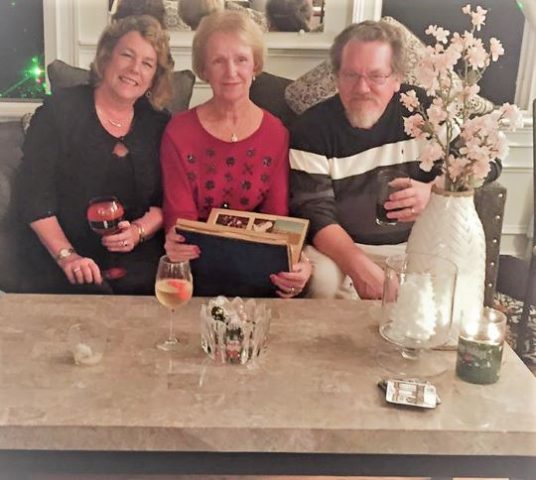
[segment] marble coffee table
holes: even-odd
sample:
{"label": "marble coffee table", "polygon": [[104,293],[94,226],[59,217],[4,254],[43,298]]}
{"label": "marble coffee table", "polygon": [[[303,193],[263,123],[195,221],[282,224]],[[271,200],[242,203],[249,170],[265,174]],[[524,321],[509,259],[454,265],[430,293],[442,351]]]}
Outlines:
{"label": "marble coffee table", "polygon": [[[176,315],[175,329],[184,343],[180,352],[168,353],[154,349],[154,343],[166,333],[168,314],[152,297],[61,296],[8,294],[0,297],[0,471],[9,472],[76,472],[105,474],[123,472],[207,474],[211,473],[339,475],[455,475],[536,478],[536,380],[510,348],[506,348],[501,378],[495,385],[479,386],[462,382],[454,376],[455,352],[439,352],[453,363],[451,369],[435,380],[443,403],[433,411],[387,405],[376,383],[387,375],[376,362],[376,352],[387,345],[380,337],[374,313],[378,305],[372,302],[312,300],[267,300],[276,313],[271,326],[268,349],[254,366],[214,365],[200,348],[199,311],[203,299],[195,299]],[[96,318],[108,325],[108,343],[102,362],[89,368],[74,365],[68,353],[66,339],[69,326],[83,318]]]}

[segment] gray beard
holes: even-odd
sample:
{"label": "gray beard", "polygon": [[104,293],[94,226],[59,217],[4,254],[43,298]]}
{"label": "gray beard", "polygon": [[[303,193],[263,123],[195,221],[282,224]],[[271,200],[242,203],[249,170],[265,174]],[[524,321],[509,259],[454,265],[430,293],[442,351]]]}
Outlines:
{"label": "gray beard", "polygon": [[346,110],[346,114],[347,118],[351,125],[355,128],[365,129],[369,129],[373,127],[378,121],[382,114],[372,110],[366,110],[354,111]]}

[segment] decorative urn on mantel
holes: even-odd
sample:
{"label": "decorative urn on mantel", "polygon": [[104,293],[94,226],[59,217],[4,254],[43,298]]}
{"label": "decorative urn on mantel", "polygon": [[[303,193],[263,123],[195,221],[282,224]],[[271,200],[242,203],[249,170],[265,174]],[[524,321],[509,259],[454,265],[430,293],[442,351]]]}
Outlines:
{"label": "decorative urn on mantel", "polygon": [[419,155],[420,167],[426,171],[441,168],[441,176],[434,186],[427,206],[415,222],[408,241],[407,252],[412,253],[426,253],[446,258],[456,264],[458,271],[454,302],[454,311],[450,343],[456,342],[462,322],[480,316],[484,301],[486,247],[483,228],[474,205],[474,189],[479,187],[489,178],[496,178],[498,171],[496,160],[506,158],[508,151],[506,137],[500,130],[501,121],[506,120],[512,129],[522,125],[522,117],[518,107],[506,103],[488,113],[475,112],[471,107],[479,90],[478,82],[491,62],[495,62],[505,53],[499,40],[491,37],[488,51],[482,41],[474,35],[484,26],[487,11],[478,6],[473,10],[469,4],[461,10],[471,18],[472,30],[450,35],[449,31],[435,25],[429,27],[425,32],[433,36],[436,42],[434,46],[428,46],[416,70],[417,81],[431,98],[431,102],[418,97],[413,89],[401,95],[401,100],[408,112],[416,112],[403,120],[407,134],[420,140],[422,145]]}

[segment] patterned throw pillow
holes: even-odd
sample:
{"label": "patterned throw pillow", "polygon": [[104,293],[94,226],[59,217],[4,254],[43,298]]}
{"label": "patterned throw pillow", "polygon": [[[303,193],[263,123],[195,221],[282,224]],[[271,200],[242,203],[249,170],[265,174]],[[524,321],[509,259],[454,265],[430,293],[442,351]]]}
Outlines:
{"label": "patterned throw pillow", "polygon": [[[515,299],[503,293],[496,293],[495,297],[494,308],[503,312],[507,318],[507,334],[506,339],[510,346],[515,350],[517,345],[517,341],[518,327],[523,307],[523,302]],[[525,344],[525,353],[521,359],[528,365],[536,365],[536,306],[530,305],[529,314]]]}
{"label": "patterned throw pillow", "polygon": [[[335,94],[337,90],[334,76],[329,61],[324,61],[319,65],[303,75],[287,87],[285,94],[285,98],[288,104],[296,113],[300,114],[317,103]],[[382,20],[400,29],[408,50],[408,68],[404,82],[413,85],[417,85],[415,71],[417,65],[425,50],[425,46],[421,40],[402,24],[393,18],[385,16]],[[482,115],[493,110],[494,106],[492,102],[477,95],[470,105],[470,114]],[[459,83],[462,80],[458,78]]]}
{"label": "patterned throw pillow", "polygon": [[166,14],[165,18],[166,28],[170,29],[182,31],[189,31],[192,29],[183,21],[178,12],[178,8],[180,0],[164,0],[164,6]]}
{"label": "patterned throw pillow", "polygon": [[325,61],[309,71],[287,86],[285,90],[285,99],[290,107],[296,114],[300,114],[312,106],[327,98],[331,97],[337,93],[336,81],[329,61]]}
{"label": "patterned throw pillow", "polygon": [[[52,93],[59,88],[70,87],[89,83],[89,71],[85,69],[74,67],[60,60],[55,60],[47,66],[47,71],[50,81]],[[174,71],[172,80],[174,89],[174,95],[166,107],[173,113],[183,111],[188,109],[195,81],[195,75],[190,70]]]}

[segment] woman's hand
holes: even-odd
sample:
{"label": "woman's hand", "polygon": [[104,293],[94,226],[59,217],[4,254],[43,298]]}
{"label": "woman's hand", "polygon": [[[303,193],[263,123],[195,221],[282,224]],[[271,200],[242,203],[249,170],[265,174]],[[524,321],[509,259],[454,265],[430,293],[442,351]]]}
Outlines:
{"label": "woman's hand", "polygon": [[291,272],[282,272],[270,275],[270,278],[273,284],[278,288],[277,295],[283,298],[291,298],[298,295],[302,292],[310,277],[312,272],[312,265],[309,260],[301,259],[298,263],[294,265]]}
{"label": "woman's hand", "polygon": [[387,217],[402,222],[414,222],[418,216],[426,207],[431,195],[431,189],[433,182],[427,183],[420,182],[411,178],[408,185],[408,178],[398,178],[389,183],[393,187],[406,187],[391,194],[388,201],[384,205],[385,209],[388,210]]}
{"label": "woman's hand", "polygon": [[197,245],[185,244],[185,238],[181,235],[176,233],[173,226],[166,235],[165,244],[165,250],[170,260],[175,262],[192,260],[198,258],[201,253],[200,249]]}
{"label": "woman's hand", "polygon": [[126,253],[130,252],[138,245],[140,241],[138,228],[133,224],[127,221],[122,221],[118,224],[119,232],[112,235],[103,236],[101,242],[102,244],[108,251],[118,253]]}
{"label": "woman's hand", "polygon": [[66,258],[58,262],[58,264],[68,279],[71,284],[87,284],[91,283],[100,284],[102,283],[102,277],[100,269],[93,259],[81,256],[75,253],[73,253]]}

